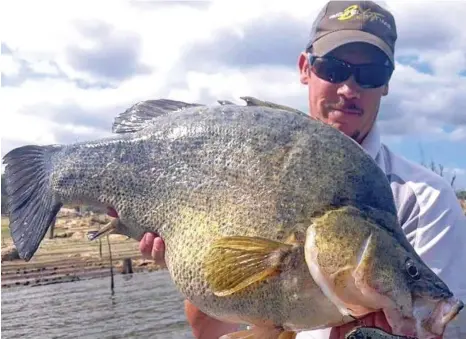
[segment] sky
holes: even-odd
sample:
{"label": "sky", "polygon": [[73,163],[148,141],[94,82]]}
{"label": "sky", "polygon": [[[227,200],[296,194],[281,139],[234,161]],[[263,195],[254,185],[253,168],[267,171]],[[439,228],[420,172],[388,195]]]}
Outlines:
{"label": "sky", "polygon": [[[216,100],[225,99],[242,104],[240,96],[253,96],[307,111],[306,88],[300,84],[297,63],[300,52],[305,48],[313,20],[325,1],[219,1],[214,2],[129,0],[125,1],[37,1],[15,0],[3,6],[1,21],[1,155],[18,146],[29,144],[69,143],[110,136],[114,116],[141,100],[164,98],[207,104],[216,104]],[[401,155],[416,162],[434,162],[442,164],[447,180],[456,172],[455,189],[466,189],[466,97],[466,58],[465,1],[377,1],[395,14],[398,32],[396,52],[396,69],[390,84],[389,95],[382,99],[378,123],[382,132],[382,141]]]}

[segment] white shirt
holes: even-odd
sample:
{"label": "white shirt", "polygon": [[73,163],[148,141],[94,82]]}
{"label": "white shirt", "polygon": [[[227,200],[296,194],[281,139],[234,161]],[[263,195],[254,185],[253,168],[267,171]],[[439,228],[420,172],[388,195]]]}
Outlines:
{"label": "white shirt", "polygon": [[[378,129],[376,124],[363,142],[361,146],[377,163],[387,176],[389,180],[398,212],[398,218],[403,230],[412,246],[424,261],[448,286],[457,298],[466,303],[466,219],[454,192],[449,183],[432,171],[395,154],[385,145],[381,143]],[[466,310],[463,310],[455,320],[447,328],[443,339],[466,339]],[[298,334],[296,339],[329,339],[330,329],[303,332]]]}

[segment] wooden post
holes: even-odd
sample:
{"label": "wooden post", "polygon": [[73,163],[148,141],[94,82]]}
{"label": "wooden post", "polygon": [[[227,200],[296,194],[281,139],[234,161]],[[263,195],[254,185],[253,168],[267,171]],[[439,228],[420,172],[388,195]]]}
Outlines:
{"label": "wooden post", "polygon": [[132,262],[131,258],[124,258],[123,263],[122,275],[123,274],[132,274],[133,272],[132,266]]}
{"label": "wooden post", "polygon": [[49,231],[49,239],[53,239],[54,237],[54,231],[56,220],[56,218],[54,218],[50,226]]}
{"label": "wooden post", "polygon": [[108,248],[109,252],[110,269],[111,281],[111,294],[113,297],[114,293],[114,280],[113,267],[112,258],[111,247],[110,242],[109,235],[107,235]]}

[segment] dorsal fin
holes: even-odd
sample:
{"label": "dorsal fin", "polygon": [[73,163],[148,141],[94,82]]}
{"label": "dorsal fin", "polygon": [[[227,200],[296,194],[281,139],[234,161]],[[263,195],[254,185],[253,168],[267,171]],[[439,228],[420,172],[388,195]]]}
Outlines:
{"label": "dorsal fin", "polygon": [[[112,128],[113,133],[128,133],[135,132],[142,129],[149,124],[153,119],[166,114],[188,108],[206,106],[202,104],[190,103],[168,99],[158,99],[154,100],[147,100],[139,102],[129,108],[115,118]],[[257,99],[251,96],[244,96],[239,97],[246,102],[246,106],[260,106],[280,109],[304,115],[306,115],[304,112],[287,106],[274,103]],[[218,100],[217,102],[221,105],[237,105],[229,100]]]}
{"label": "dorsal fin", "polygon": [[192,107],[204,106],[204,105],[167,99],[159,99],[155,100],[147,100],[139,102],[135,104],[116,117],[113,123],[112,130],[113,133],[129,133],[137,131],[147,126],[150,121],[160,116],[173,112]]}
{"label": "dorsal fin", "polygon": [[[243,100],[246,102],[246,106],[258,106],[274,108],[285,110],[304,115],[306,115],[305,113],[299,110],[283,105],[261,100],[251,96],[243,96],[239,98]],[[236,105],[236,104],[228,100],[217,100],[217,102],[221,105]]]}
{"label": "dorsal fin", "polygon": [[217,100],[217,102],[221,105],[234,105],[236,104],[228,100]]}
{"label": "dorsal fin", "polygon": [[299,110],[283,105],[261,100],[251,96],[242,96],[241,99],[245,101],[247,106],[258,106],[274,108],[280,109],[297,113],[299,114],[306,115],[305,113]]}

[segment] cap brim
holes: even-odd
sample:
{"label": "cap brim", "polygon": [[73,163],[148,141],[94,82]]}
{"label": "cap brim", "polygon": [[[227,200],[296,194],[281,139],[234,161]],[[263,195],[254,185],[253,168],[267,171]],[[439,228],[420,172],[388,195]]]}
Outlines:
{"label": "cap brim", "polygon": [[370,44],[377,47],[385,53],[391,62],[393,66],[395,65],[393,53],[388,45],[384,41],[377,37],[373,35],[363,31],[357,30],[342,30],[329,33],[319,39],[312,44],[313,52],[316,56],[322,56],[343,45],[350,43],[358,42],[362,42]]}

